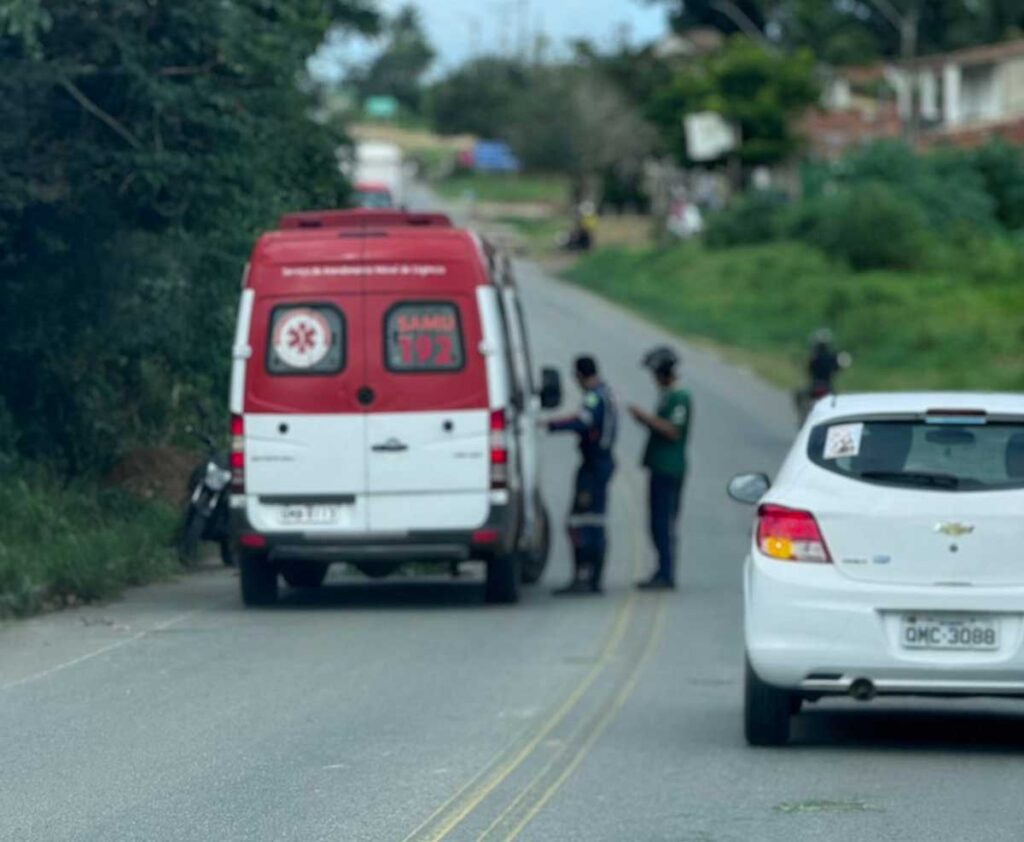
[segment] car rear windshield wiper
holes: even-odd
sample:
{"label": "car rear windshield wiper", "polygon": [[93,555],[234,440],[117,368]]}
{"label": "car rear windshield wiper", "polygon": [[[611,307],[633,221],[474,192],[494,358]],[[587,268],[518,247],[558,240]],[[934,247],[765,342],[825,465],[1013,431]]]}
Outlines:
{"label": "car rear windshield wiper", "polygon": [[956,476],[951,474],[909,471],[905,472],[897,471],[867,471],[860,474],[860,478],[888,482],[898,482],[944,488],[957,488],[960,484],[960,479]]}

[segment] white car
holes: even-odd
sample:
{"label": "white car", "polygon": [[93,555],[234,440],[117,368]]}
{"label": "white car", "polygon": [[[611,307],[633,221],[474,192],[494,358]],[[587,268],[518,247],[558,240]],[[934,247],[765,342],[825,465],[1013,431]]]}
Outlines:
{"label": "white car", "polygon": [[772,484],[762,473],[734,477],[728,491],[734,499],[758,505],[752,545],[744,572],[746,653],[745,726],[747,741],[754,745],[779,745],[788,741],[791,718],[805,701],[842,693],[865,702],[877,695],[1024,696],[1024,395],[975,393],[894,393],[838,396],[817,403]]}

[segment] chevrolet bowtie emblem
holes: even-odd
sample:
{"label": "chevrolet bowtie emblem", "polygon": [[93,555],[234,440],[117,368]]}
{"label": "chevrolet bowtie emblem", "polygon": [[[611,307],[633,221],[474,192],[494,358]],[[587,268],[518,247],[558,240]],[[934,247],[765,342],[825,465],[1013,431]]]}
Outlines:
{"label": "chevrolet bowtie emblem", "polygon": [[935,526],[935,531],[950,537],[960,537],[974,532],[974,525],[956,522],[948,522],[946,523],[940,523]]}

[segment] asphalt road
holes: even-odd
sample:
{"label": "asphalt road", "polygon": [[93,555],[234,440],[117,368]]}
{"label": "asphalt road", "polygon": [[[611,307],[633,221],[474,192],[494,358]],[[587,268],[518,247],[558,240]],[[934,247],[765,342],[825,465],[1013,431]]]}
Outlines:
{"label": "asphalt road", "polygon": [[[478,578],[371,582],[339,572],[314,596],[290,592],[275,611],[243,611],[234,572],[215,569],[132,592],[122,601],[0,627],[0,840],[475,840],[1013,840],[1024,836],[1024,706],[1008,702],[820,703],[799,719],[794,746],[781,750],[749,750],[741,736],[741,563],[751,513],[727,501],[722,488],[732,472],[749,469],[773,470],[785,452],[794,422],[785,397],[703,352],[687,349],[686,380],[696,396],[693,465],[683,523],[681,591],[666,595],[636,594],[630,584],[652,564],[644,529],[640,431],[625,421],[612,495],[612,545],[607,596],[560,601],[548,594],[570,571],[565,541],[559,538],[546,580],[515,607],[485,607]],[[520,271],[538,360],[563,366],[581,349],[596,352],[621,401],[653,402],[653,390],[636,365],[642,350],[666,337],[645,323],[523,264]],[[545,484],[553,511],[565,511],[574,450],[569,439],[551,438],[544,445]]]}

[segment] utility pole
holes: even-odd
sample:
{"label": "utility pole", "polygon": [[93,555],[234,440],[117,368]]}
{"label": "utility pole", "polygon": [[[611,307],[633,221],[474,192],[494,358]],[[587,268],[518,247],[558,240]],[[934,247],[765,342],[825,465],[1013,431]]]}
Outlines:
{"label": "utility pole", "polygon": [[914,61],[917,57],[918,40],[920,17],[920,0],[910,0],[905,11],[900,11],[891,0],[869,0],[873,5],[899,35],[901,62],[905,69],[909,95],[910,112],[904,127],[904,137],[913,148],[916,143],[919,132],[919,106],[917,92],[918,85],[917,72]]}

